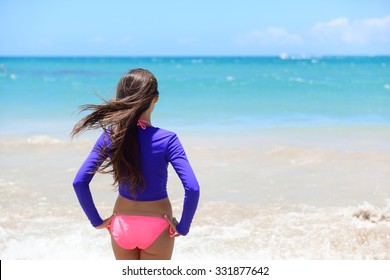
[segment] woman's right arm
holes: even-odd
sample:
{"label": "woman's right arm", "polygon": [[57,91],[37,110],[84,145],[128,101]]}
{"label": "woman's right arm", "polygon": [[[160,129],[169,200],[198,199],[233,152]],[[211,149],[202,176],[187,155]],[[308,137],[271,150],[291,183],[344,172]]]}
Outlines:
{"label": "woman's right arm", "polygon": [[73,182],[73,186],[80,204],[85,213],[93,226],[96,227],[102,224],[103,221],[98,212],[93,200],[89,185],[97,170],[107,157],[107,153],[101,154],[102,148],[109,147],[110,143],[110,138],[106,131],[104,131],[95,144],[92,150],[80,168]]}

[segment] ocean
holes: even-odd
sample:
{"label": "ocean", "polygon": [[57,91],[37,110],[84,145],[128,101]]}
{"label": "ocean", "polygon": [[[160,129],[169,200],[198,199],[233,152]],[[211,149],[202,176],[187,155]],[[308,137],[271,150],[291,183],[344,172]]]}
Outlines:
{"label": "ocean", "polygon": [[[0,211],[0,259],[77,259],[113,259],[108,232],[95,230],[89,223],[79,205],[72,187],[73,178],[100,131],[88,132],[72,140],[69,135],[73,125],[83,116],[76,111],[79,105],[90,103],[95,104],[115,96],[116,83],[123,74],[134,68],[146,68],[155,74],[159,82],[160,97],[153,114],[153,125],[176,132],[183,143],[201,186],[201,199],[189,236],[177,238],[173,259],[224,259],[228,260],[291,259],[390,259],[390,56],[359,57],[282,57],[100,57],[32,58],[0,57]],[[116,197],[110,176],[97,174],[91,185],[95,202],[102,216],[110,215]],[[170,167],[168,188],[175,214],[180,216],[184,191],[174,171]]]}

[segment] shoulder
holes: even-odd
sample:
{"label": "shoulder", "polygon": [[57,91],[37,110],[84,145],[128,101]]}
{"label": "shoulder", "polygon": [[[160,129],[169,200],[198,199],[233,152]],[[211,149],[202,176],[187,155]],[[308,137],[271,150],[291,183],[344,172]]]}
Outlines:
{"label": "shoulder", "polygon": [[166,149],[166,153],[168,154],[168,158],[169,158],[173,157],[171,155],[173,151],[181,150],[182,148],[180,141],[176,133],[172,131],[160,128],[156,128],[155,136],[154,141],[155,139],[155,143],[158,143]]}
{"label": "shoulder", "polygon": [[159,137],[167,140],[171,140],[177,138],[177,134],[175,132],[168,130],[160,128],[155,128],[155,135]]}

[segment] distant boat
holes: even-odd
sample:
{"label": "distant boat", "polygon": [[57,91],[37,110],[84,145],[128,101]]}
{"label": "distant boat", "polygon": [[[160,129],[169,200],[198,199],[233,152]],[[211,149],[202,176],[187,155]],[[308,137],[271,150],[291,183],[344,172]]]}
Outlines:
{"label": "distant boat", "polygon": [[282,53],[278,56],[282,59],[288,59],[289,57],[290,56],[286,53]]}

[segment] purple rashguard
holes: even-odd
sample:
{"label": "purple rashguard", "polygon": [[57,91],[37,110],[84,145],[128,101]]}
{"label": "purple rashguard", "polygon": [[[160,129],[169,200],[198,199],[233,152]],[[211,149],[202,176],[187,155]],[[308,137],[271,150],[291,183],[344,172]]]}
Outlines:
{"label": "purple rashguard", "polygon": [[[118,189],[120,195],[130,200],[145,201],[153,201],[163,199],[168,197],[167,189],[168,167],[168,162],[172,165],[182,182],[185,192],[183,209],[180,221],[176,229],[178,233],[184,236],[188,234],[193,217],[197,208],[199,197],[199,185],[183,148],[176,134],[169,131],[154,127],[146,127],[145,129],[137,127],[140,140],[142,171],[145,182],[145,189],[142,191],[138,191],[136,196],[132,195],[127,184],[120,184]],[[111,140],[109,134],[105,131],[98,139],[89,155],[79,170],[74,180],[73,185],[79,201],[91,224],[96,227],[104,222],[101,218],[93,201],[89,185],[96,171],[105,159],[101,156],[100,152],[102,147],[111,147]]]}

